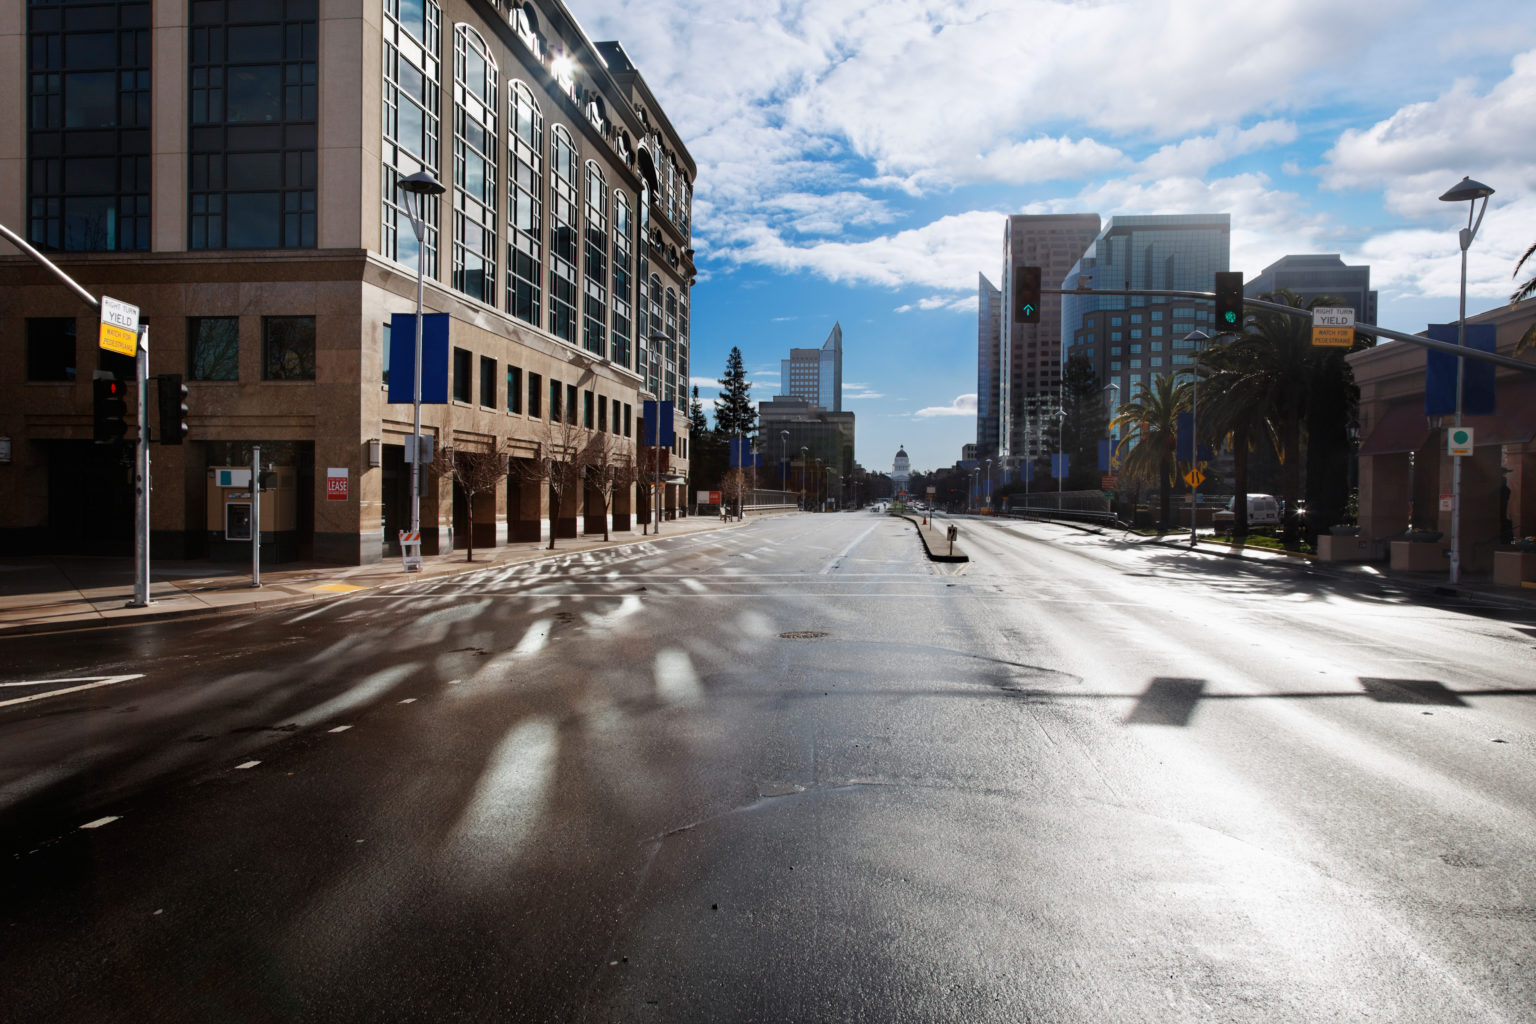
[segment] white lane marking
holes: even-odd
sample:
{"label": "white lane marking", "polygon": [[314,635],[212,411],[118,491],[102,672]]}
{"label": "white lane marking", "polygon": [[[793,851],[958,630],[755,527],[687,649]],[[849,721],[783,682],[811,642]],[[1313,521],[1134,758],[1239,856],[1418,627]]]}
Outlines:
{"label": "white lane marking", "polygon": [[304,727],[315,725],[365,705],[383,696],[392,688],[416,671],[417,667],[414,663],[407,663],[382,670],[366,678],[344,693],[288,720]]}
{"label": "white lane marking", "polygon": [[691,577],[683,577],[680,582],[690,590],[696,593],[705,593],[707,589],[704,584]]}
{"label": "white lane marking", "polygon": [[688,654],[680,649],[670,648],[659,651],[656,656],[655,669],[656,685],[659,696],[668,703],[684,706],[696,706],[703,703],[703,693],[701,683]]}
{"label": "white lane marking", "polygon": [[92,676],[57,679],[6,682],[0,683],[0,687],[34,686],[55,683],[80,683],[84,684],[29,695],[0,702],[0,707],[4,707],[114,684],[144,677],[142,673],[111,676]]}
{"label": "white lane marking", "polygon": [[251,760],[235,766],[235,770],[247,770],[255,767],[262,763],[258,760]]}
{"label": "white lane marking", "polygon": [[846,547],[831,559],[821,571],[822,575],[830,574],[837,566],[840,561],[849,554],[860,543],[878,528],[880,524],[874,524],[849,543]]}
{"label": "white lane marking", "polygon": [[351,725],[342,725],[335,727],[328,730],[329,733],[339,733],[344,732],[350,729]]}
{"label": "white lane marking", "polygon": [[479,781],[474,795],[454,828],[456,843],[475,847],[483,854],[506,858],[515,857],[523,843],[534,834],[552,781],[558,752],[558,732],[554,724],[545,718],[534,718],[517,724],[503,739]]}
{"label": "white lane marking", "polygon": [[407,698],[399,701],[398,704],[408,704],[416,702],[417,698]]}
{"label": "white lane marking", "polygon": [[542,650],[548,641],[552,619],[540,619],[532,623],[527,631],[515,647],[513,653],[517,655],[530,655],[535,654]]}
{"label": "white lane marking", "polygon": [[96,829],[119,820],[121,816],[106,816],[87,823],[80,826],[81,829]]}

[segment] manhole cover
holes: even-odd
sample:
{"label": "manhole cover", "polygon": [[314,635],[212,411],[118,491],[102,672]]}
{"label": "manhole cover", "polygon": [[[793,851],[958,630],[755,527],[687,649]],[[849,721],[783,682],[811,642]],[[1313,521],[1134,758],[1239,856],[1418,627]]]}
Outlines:
{"label": "manhole cover", "polygon": [[806,630],[804,631],[797,631],[787,632],[779,634],[779,638],[783,639],[800,640],[805,640],[823,638],[829,634],[821,631]]}

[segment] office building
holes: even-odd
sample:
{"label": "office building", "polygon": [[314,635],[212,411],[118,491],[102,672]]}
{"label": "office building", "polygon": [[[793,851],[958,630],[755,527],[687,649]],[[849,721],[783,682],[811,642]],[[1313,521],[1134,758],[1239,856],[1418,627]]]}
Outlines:
{"label": "office building", "polygon": [[[1061,408],[1062,326],[1060,284],[1100,231],[1098,214],[1010,215],[1005,226],[999,339],[1000,363],[996,393],[999,418],[998,435],[1005,480],[1012,479],[1019,462],[1036,459],[1052,449],[1056,411]],[[1021,269],[1030,266],[1040,267],[1042,292],[1037,322],[1027,323],[1015,299]]]}
{"label": "office building", "polygon": [[[448,316],[448,402],[423,407],[423,429],[437,449],[504,455],[512,468],[503,486],[471,503],[447,476],[423,473],[422,539],[428,555],[473,531],[476,547],[595,528],[595,494],[565,497],[552,524],[547,488],[524,474],[565,428],[635,446],[645,397],[677,401],[664,501],[669,510],[685,507],[676,479],[686,471],[692,199],[696,166],[648,85],[617,42],[592,43],[560,0],[121,0],[15,0],[0,30],[0,103],[17,115],[0,124],[0,217],[92,292],[134,303],[152,328],[149,374],[181,374],[190,388],[190,433],[185,445],[153,444],[152,551],[164,557],[226,556],[228,489],[216,486],[215,469],[246,464],[254,444],[292,486],[261,506],[280,552],[349,564],[391,555],[409,519],[411,405],[388,403],[391,317],[415,310],[418,266],[425,272],[424,311]],[[131,546],[131,491],[116,447],[92,444],[92,374],[132,372],[131,360],[102,353],[95,344],[97,312],[30,259],[0,246],[0,434],[12,439],[11,460],[0,467],[0,545],[11,549],[124,552]],[[420,171],[437,178],[445,192],[424,198],[420,246],[400,181]],[[615,526],[649,514],[645,490],[624,486],[614,497]]]}
{"label": "office building", "polygon": [[[1104,385],[1114,385],[1116,402],[1130,402],[1153,378],[1193,364],[1195,343],[1185,337],[1198,329],[1211,333],[1211,302],[1150,296],[1068,295],[1062,296],[1060,332],[1064,342],[1063,359],[1078,355],[1088,358]],[[1126,216],[1112,218],[1067,275],[1061,287],[1212,291],[1216,272],[1228,269],[1230,234],[1229,214]]]}
{"label": "office building", "polygon": [[759,451],[767,476],[760,476],[760,483],[776,482],[782,489],[799,491],[803,486],[813,495],[823,483],[827,489],[820,492],[836,498],[853,482],[855,441],[855,414],[848,412],[832,411],[801,399],[778,396],[758,404]]}
{"label": "office building", "polygon": [[1001,398],[1001,291],[992,284],[984,274],[978,273],[977,386],[977,416],[975,449],[981,457],[996,457],[1001,450],[999,402]]}
{"label": "office building", "polygon": [[841,412],[842,382],[842,333],[840,324],[836,323],[821,348],[792,348],[789,359],[781,360],[781,385],[784,396],[805,401],[831,412]]}
{"label": "office building", "polygon": [[1342,300],[1342,305],[1354,309],[1356,322],[1377,324],[1377,293],[1370,288],[1370,266],[1346,266],[1338,254],[1314,254],[1309,255],[1288,255],[1267,267],[1244,285],[1244,296],[1253,297],[1284,290],[1299,294],[1303,306],[1319,296],[1329,296]]}

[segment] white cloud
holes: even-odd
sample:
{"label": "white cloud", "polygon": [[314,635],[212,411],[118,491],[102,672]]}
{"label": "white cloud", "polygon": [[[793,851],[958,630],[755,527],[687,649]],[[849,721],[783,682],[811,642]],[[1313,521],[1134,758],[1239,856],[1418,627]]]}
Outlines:
{"label": "white cloud", "polygon": [[887,396],[866,384],[844,382],[842,396],[844,401],[849,401],[881,399]]}
{"label": "white cloud", "polygon": [[1137,177],[1203,176],[1213,167],[1237,156],[1295,141],[1298,135],[1297,127],[1289,121],[1273,120],[1259,123],[1245,130],[1226,125],[1213,135],[1192,137],[1164,146],[1140,163]]}
{"label": "white cloud", "polygon": [[923,408],[916,411],[913,416],[920,419],[936,417],[974,417],[977,412],[977,395],[973,393],[957,396],[948,406],[935,406]]}
{"label": "white cloud", "polygon": [[903,314],[916,311],[927,311],[939,309],[957,313],[974,314],[979,306],[975,293],[957,297],[950,295],[936,295],[923,298],[914,303],[904,304],[895,308],[895,312]]}

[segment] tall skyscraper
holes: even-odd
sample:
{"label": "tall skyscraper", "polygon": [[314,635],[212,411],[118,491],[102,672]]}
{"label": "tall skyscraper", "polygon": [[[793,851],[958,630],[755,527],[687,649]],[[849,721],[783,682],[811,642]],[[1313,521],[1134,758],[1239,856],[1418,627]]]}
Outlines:
{"label": "tall skyscraper", "polygon": [[841,412],[842,368],[842,334],[840,323],[836,323],[822,348],[792,348],[789,358],[781,361],[781,379],[784,396],[804,400],[831,412]]}
{"label": "tall skyscraper", "polygon": [[[1101,382],[1118,387],[1118,402],[1130,401],[1153,378],[1193,362],[1196,343],[1185,338],[1198,328],[1210,334],[1212,313],[1210,303],[1150,296],[1068,295],[1064,296],[1059,319],[1064,359],[1081,354],[1091,361]],[[1113,217],[1065,278],[1061,288],[1139,288],[1157,290],[1212,290],[1216,272],[1228,269],[1231,219],[1228,214]]]}
{"label": "tall skyscraper", "polygon": [[[998,397],[999,441],[1007,480],[1016,464],[1049,450],[1043,425],[1060,406],[1062,347],[1061,297],[1053,293],[1100,231],[1098,214],[1010,215],[1005,226],[1003,276],[1000,305]],[[1025,323],[1014,299],[1021,270],[1030,266],[1041,267],[1042,292],[1037,323]]]}
{"label": "tall skyscraper", "polygon": [[1357,322],[1376,324],[1377,308],[1377,293],[1370,288],[1370,269],[1369,265],[1347,266],[1338,254],[1311,254],[1307,255],[1287,255],[1264,269],[1244,286],[1244,295],[1253,297],[1286,289],[1301,296],[1303,305],[1318,296],[1332,296],[1343,300],[1343,304],[1354,309]]}
{"label": "tall skyscraper", "polygon": [[976,456],[981,458],[996,457],[1000,449],[999,381],[1001,370],[1000,342],[1001,338],[1001,291],[992,284],[984,274],[978,274],[977,401]]}

